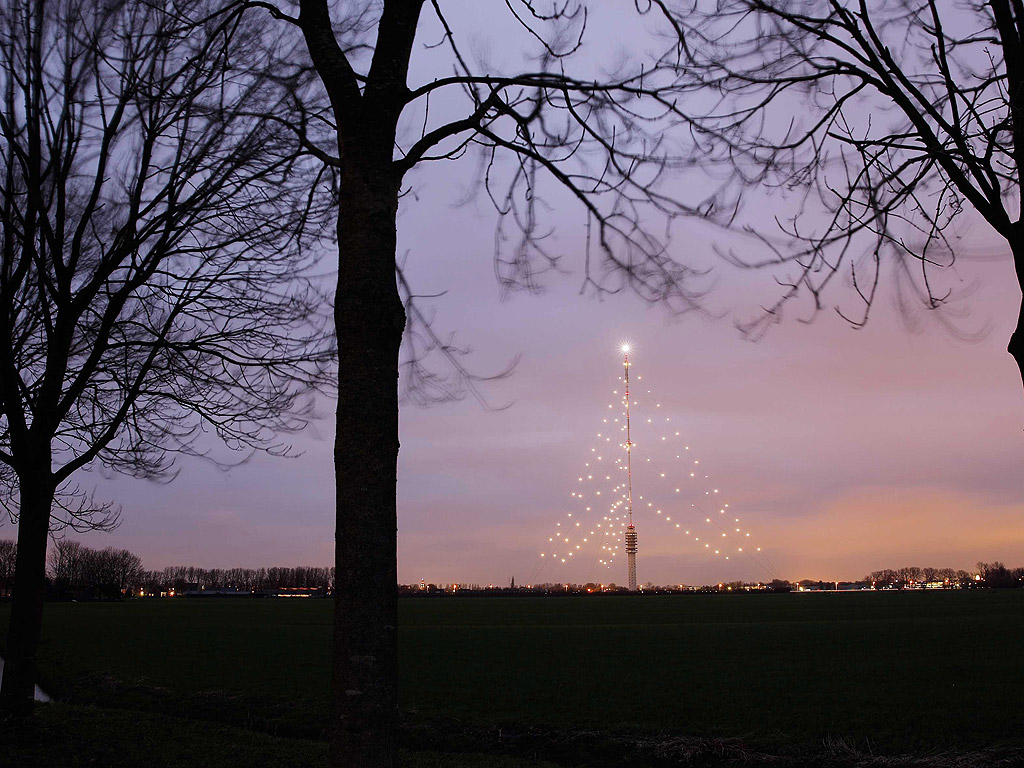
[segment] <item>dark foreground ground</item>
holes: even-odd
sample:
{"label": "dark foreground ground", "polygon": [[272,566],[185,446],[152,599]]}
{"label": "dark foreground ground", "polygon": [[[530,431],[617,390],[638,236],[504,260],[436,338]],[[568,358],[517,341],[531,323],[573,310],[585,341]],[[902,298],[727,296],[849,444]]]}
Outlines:
{"label": "dark foreground ground", "polygon": [[[1024,766],[1024,590],[1007,591],[403,600],[399,609],[404,763],[431,768],[703,765]],[[40,683],[56,700],[30,727],[0,724],[0,765],[139,766],[317,766],[325,764],[324,728],[328,709],[330,601],[176,600],[113,604],[47,604]],[[0,604],[0,648],[6,635],[8,607]]]}

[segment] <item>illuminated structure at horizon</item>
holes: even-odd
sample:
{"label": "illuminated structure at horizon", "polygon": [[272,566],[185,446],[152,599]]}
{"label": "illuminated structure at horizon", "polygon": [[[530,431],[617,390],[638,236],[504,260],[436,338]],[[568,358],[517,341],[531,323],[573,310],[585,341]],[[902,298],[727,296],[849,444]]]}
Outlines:
{"label": "illuminated structure at horizon", "polygon": [[624,535],[625,550],[627,554],[628,578],[628,590],[637,591],[636,558],[638,547],[638,536],[633,521],[632,486],[632,466],[631,461],[632,445],[630,429],[629,358],[630,347],[627,343],[621,347],[624,357],[624,365],[626,433],[627,483],[627,508],[628,522]]}
{"label": "illuminated structure at horizon", "polygon": [[[644,376],[631,376],[633,346],[625,342],[617,348],[622,354],[623,373],[618,378],[625,388],[612,390],[621,409],[617,411],[614,400],[608,403],[598,431],[569,495],[573,501],[554,524],[538,562],[526,583],[535,583],[547,563],[565,566],[593,556],[591,568],[619,569],[614,558],[624,550],[627,557],[627,584],[630,591],[638,590],[636,566],[638,534],[633,517],[635,500],[638,504],[637,514],[686,536],[703,552],[727,561],[739,555],[749,560],[771,576],[778,576],[770,562],[750,539],[751,533],[714,486],[688,442],[647,388],[642,389],[654,405],[649,411],[630,388],[641,384]],[[640,446],[631,439],[632,418],[639,418],[646,436]],[[641,492],[634,497],[632,483],[635,458]],[[684,492],[683,484],[690,484],[693,491]],[[568,583],[563,576],[558,583]]]}

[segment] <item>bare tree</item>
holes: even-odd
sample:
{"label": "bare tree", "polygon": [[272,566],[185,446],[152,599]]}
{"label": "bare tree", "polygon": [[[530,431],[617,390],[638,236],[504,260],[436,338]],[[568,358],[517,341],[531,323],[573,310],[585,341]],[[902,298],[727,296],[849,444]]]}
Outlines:
{"label": "bare tree", "polygon": [[84,579],[80,589],[94,599],[109,600],[121,600],[127,590],[138,582],[143,571],[141,559],[129,550],[107,547],[102,550],[86,549],[85,556]]}
{"label": "bare tree", "polygon": [[[866,323],[887,270],[895,282],[901,303],[912,293],[929,309],[939,308],[950,296],[938,281],[942,268],[952,266],[957,249],[955,221],[972,208],[1008,243],[1019,284],[1024,285],[1024,227],[1020,184],[1024,150],[1024,6],[1010,0],[969,0],[952,4],[928,0],[695,0],[669,4],[679,32],[680,99],[699,94],[702,107],[695,113],[708,161],[734,164],[742,181],[771,188],[797,204],[787,213],[775,213],[781,239],[760,222],[761,239],[772,250],[764,260],[745,258],[744,263],[778,267],[783,293],[748,329],[756,333],[779,320],[784,306],[800,295],[810,295],[815,313],[824,306],[822,295],[837,275],[848,279],[860,305],[855,312],[840,311],[854,326]],[[1024,305],[1007,348],[1024,375]]]}
{"label": "bare tree", "polygon": [[325,304],[308,279],[313,257],[302,245],[320,226],[309,195],[321,166],[307,166],[290,133],[260,112],[286,113],[298,87],[282,72],[273,78],[257,75],[259,34],[238,15],[209,18],[202,0],[167,5],[109,0],[54,0],[50,2],[7,2],[0,7],[0,227],[0,460],[13,474],[13,492],[3,500],[18,525],[18,550],[1,706],[7,712],[30,712],[40,630],[47,536],[51,528],[109,526],[118,510],[94,500],[74,483],[78,471],[99,466],[141,477],[170,478],[176,454],[203,454],[211,449],[203,434],[213,433],[232,448],[284,450],[273,435],[304,423],[298,407],[332,353],[320,320]]}
{"label": "bare tree", "polygon": [[48,554],[49,570],[54,588],[59,595],[69,598],[121,599],[127,590],[139,584],[143,576],[142,561],[138,556],[128,550],[109,547],[99,550],[89,548],[76,541],[57,539]]}
{"label": "bare tree", "polygon": [[56,539],[49,550],[48,557],[48,571],[58,593],[74,594],[83,588],[86,577],[87,563],[87,554],[90,550],[79,542],[66,539]]}
{"label": "bare tree", "polygon": [[[628,288],[679,313],[699,307],[693,270],[670,257],[666,235],[676,217],[709,213],[723,202],[715,190],[682,202],[664,193],[659,184],[668,165],[676,165],[661,133],[681,118],[667,88],[677,71],[654,60],[628,62],[614,75],[580,53],[588,30],[588,7],[575,0],[541,5],[531,0],[509,0],[502,9],[502,44],[512,50],[514,37],[533,51],[518,72],[472,60],[461,31],[471,14],[439,0],[385,0],[379,3],[275,2],[252,0],[246,6],[262,9],[299,32],[329,100],[329,112],[305,120],[297,130],[337,175],[339,265],[334,314],[340,361],[335,457],[337,505],[333,696],[331,764],[370,767],[394,765],[397,712],[396,657],[396,463],[399,449],[397,384],[401,362],[413,394],[435,400],[475,384],[452,343],[436,334],[396,260],[396,215],[401,197],[412,188],[414,168],[469,156],[479,161],[480,189],[498,210],[496,273],[504,290],[535,287],[540,273],[559,266],[559,256],[545,236],[572,205],[589,236],[583,260],[584,286],[598,293]],[[427,50],[446,55],[445,70],[408,82],[412,52]],[[638,24],[663,23],[667,34],[675,31],[657,3],[616,9]],[[447,377],[420,365],[424,354],[438,354],[450,365]],[[312,126],[330,129],[321,141]],[[408,341],[404,361],[400,358],[404,332]]]}
{"label": "bare tree", "polygon": [[138,585],[144,572],[141,558],[127,549],[107,548],[110,549],[112,584],[118,598],[125,596],[128,590]]}

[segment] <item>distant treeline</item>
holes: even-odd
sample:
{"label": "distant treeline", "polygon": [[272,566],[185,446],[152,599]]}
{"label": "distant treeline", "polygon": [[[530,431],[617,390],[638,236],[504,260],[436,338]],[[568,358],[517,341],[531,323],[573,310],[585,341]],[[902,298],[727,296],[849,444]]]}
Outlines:
{"label": "distant treeline", "polygon": [[[256,592],[292,588],[322,589],[325,593],[333,589],[335,569],[326,567],[286,567],[207,569],[190,566],[172,566],[156,571],[145,570],[140,557],[127,550],[110,547],[100,550],[89,548],[78,542],[61,539],[51,543],[47,559],[48,594],[51,599],[108,600],[134,595],[182,594],[194,590],[236,589],[241,592]],[[0,540],[0,597],[8,597],[12,589],[17,548],[16,541]]]}
{"label": "distant treeline", "polygon": [[[460,583],[438,584],[422,582],[418,584],[399,584],[399,596],[434,596],[456,594],[468,596],[541,595],[631,593],[627,586],[614,583],[589,582],[585,583],[547,582],[524,585],[513,582],[506,586],[492,584],[484,586],[474,583]],[[640,591],[648,593],[669,594],[705,592],[748,591],[792,591],[796,585],[790,582],[776,579],[770,582],[746,582],[738,581],[702,586],[679,584],[656,585],[650,581],[640,587]]]}
{"label": "distant treeline", "polygon": [[[208,569],[191,566],[172,566],[156,571],[144,570],[141,558],[127,550],[109,547],[98,551],[74,541],[58,540],[51,544],[47,560],[48,593],[52,599],[109,600],[134,595],[182,594],[193,591],[218,590],[258,593],[284,589],[320,589],[325,594],[333,590],[335,569],[326,567],[284,567]],[[947,568],[907,567],[874,571],[859,581],[839,581],[807,579],[794,582],[776,579],[766,582],[734,582],[697,586],[678,584],[656,585],[649,582],[642,587],[644,591],[661,593],[774,591],[779,592],[806,589],[1024,588],[1024,567],[1008,567],[999,561],[978,563],[975,571]],[[572,594],[628,591],[624,586],[613,583],[545,583],[516,586],[514,578],[508,586],[482,585],[475,583],[398,585],[401,595],[462,594]],[[8,597],[12,589],[17,548],[16,542],[0,539],[0,597]]]}
{"label": "distant treeline", "polygon": [[171,566],[159,571],[145,571],[142,586],[148,592],[154,592],[174,590],[180,592],[192,589],[206,590],[213,589],[237,589],[241,591],[257,592],[265,590],[288,588],[321,588],[327,591],[333,589],[335,568],[331,567],[286,567],[206,569],[189,566]]}
{"label": "distant treeline", "polygon": [[[1024,588],[1024,567],[1009,568],[999,561],[990,563],[978,562],[976,572],[946,568],[930,568],[908,567],[875,571],[858,581],[805,579],[792,582],[778,578],[763,582],[734,581],[707,585],[666,584],[660,585],[648,582],[640,588],[642,592],[663,594],[725,592],[778,592],[830,590],[842,590],[959,589]],[[614,583],[588,583],[547,582],[517,586],[513,579],[508,586],[469,584],[439,584],[427,583],[399,585],[399,595],[420,596],[452,594],[470,594],[493,595],[627,593],[627,587]]]}
{"label": "distant treeline", "polygon": [[936,585],[940,583],[944,585],[964,587],[1007,588],[1021,587],[1024,583],[1024,567],[1009,568],[998,560],[991,563],[978,562],[974,573],[962,569],[907,567],[875,571],[865,577],[865,581],[878,588],[887,588],[902,589],[928,584]]}
{"label": "distant treeline", "polygon": [[104,600],[119,599],[139,583],[143,573],[141,558],[127,550],[110,547],[100,550],[91,549],[77,542],[65,540],[58,540],[52,544],[47,557],[48,574],[52,596],[58,599],[85,599]]}

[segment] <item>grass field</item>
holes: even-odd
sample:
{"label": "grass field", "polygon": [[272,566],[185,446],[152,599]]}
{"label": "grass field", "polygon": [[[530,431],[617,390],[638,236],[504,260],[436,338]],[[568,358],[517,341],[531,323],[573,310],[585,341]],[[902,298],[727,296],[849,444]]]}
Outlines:
{"label": "grass field", "polygon": [[[811,751],[836,741],[875,754],[975,749],[995,744],[1024,746],[1024,720],[1019,703],[1024,684],[1024,590],[1008,591],[775,594],[563,598],[402,600],[400,606],[401,703],[414,749],[429,750],[452,748],[472,751],[475,733],[498,727],[737,738],[756,749],[784,753]],[[180,600],[109,604],[47,604],[41,660],[41,685],[72,708],[90,705],[137,713],[141,717],[172,717],[318,742],[328,711],[330,601]],[[0,647],[6,634],[8,606],[0,606]]]}

